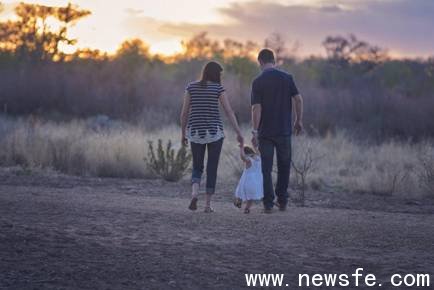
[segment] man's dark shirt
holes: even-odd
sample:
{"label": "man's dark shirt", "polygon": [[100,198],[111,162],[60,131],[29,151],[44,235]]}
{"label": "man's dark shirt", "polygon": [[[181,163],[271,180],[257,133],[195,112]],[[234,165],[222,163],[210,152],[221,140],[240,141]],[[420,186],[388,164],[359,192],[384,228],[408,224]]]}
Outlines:
{"label": "man's dark shirt", "polygon": [[251,105],[260,104],[262,108],[261,118],[258,130],[259,137],[291,136],[292,126],[291,118],[292,108],[292,98],[300,93],[299,92],[294,82],[292,75],[274,68],[270,68],[264,70],[253,82],[252,86]]}

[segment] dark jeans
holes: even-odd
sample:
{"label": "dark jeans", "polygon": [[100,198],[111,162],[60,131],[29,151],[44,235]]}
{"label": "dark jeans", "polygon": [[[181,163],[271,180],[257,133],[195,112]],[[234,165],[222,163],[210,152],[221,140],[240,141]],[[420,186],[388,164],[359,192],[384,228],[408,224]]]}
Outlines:
{"label": "dark jeans", "polygon": [[[278,202],[285,205],[288,203],[288,190],[291,162],[291,136],[280,136],[276,137],[259,137],[259,148],[261,155],[262,169],[263,179],[264,197],[263,199],[264,207],[268,208],[272,208],[274,204],[274,198],[276,193]],[[276,150],[277,160],[277,168],[278,170],[276,187],[275,192],[273,189],[272,174],[274,154]]]}
{"label": "dark jeans", "polygon": [[191,142],[191,148],[193,160],[192,184],[196,183],[200,183],[204,168],[204,160],[206,148],[208,152],[208,157],[206,169],[206,194],[214,194],[217,176],[217,172],[220,155],[223,143],[223,138],[219,140],[211,143],[205,144],[200,144]]}

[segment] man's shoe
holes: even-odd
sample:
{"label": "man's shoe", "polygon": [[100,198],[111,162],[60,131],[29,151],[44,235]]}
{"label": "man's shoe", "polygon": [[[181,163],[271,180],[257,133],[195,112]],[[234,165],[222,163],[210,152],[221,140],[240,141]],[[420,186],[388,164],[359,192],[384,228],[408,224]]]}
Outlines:
{"label": "man's shoe", "polygon": [[263,212],[263,213],[267,214],[271,214],[273,212],[272,208],[266,207],[264,207]]}
{"label": "man's shoe", "polygon": [[283,204],[283,203],[276,202],[275,204],[279,209],[279,211],[286,211],[287,207],[287,204]]}

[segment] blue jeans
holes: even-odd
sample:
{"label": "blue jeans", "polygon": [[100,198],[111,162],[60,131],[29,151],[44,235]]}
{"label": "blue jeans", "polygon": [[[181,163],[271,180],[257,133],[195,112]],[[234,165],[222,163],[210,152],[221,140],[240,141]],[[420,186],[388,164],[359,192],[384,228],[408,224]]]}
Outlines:
{"label": "blue jeans", "polygon": [[206,194],[214,194],[215,190],[217,176],[217,172],[220,155],[223,143],[223,138],[219,140],[211,143],[206,144],[202,144],[196,143],[191,142],[191,147],[193,162],[192,180],[192,184],[196,183],[200,184],[204,168],[204,160],[206,148],[208,151],[208,158],[206,168]]}
{"label": "blue jeans", "polygon": [[[277,195],[277,199],[280,204],[285,205],[288,203],[288,190],[291,162],[291,136],[280,136],[276,137],[259,137],[259,148],[261,155],[263,181],[264,195],[263,202],[265,208],[272,208],[274,204],[275,195]],[[272,175],[274,152],[276,150],[277,160],[277,170],[278,168],[276,188],[274,192],[273,188]]]}

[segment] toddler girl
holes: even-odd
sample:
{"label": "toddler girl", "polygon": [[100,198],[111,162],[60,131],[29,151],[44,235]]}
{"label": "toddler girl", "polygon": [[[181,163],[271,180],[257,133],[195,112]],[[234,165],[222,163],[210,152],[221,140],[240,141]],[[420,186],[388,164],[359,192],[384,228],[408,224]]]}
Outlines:
{"label": "toddler girl", "polygon": [[248,214],[252,205],[254,200],[261,200],[263,197],[263,179],[261,167],[261,161],[260,156],[257,150],[252,149],[251,147],[247,146],[240,145],[240,156],[242,160],[245,164],[245,168],[243,172],[235,192],[235,200],[234,205],[240,209],[243,201],[246,202],[244,213]]}

